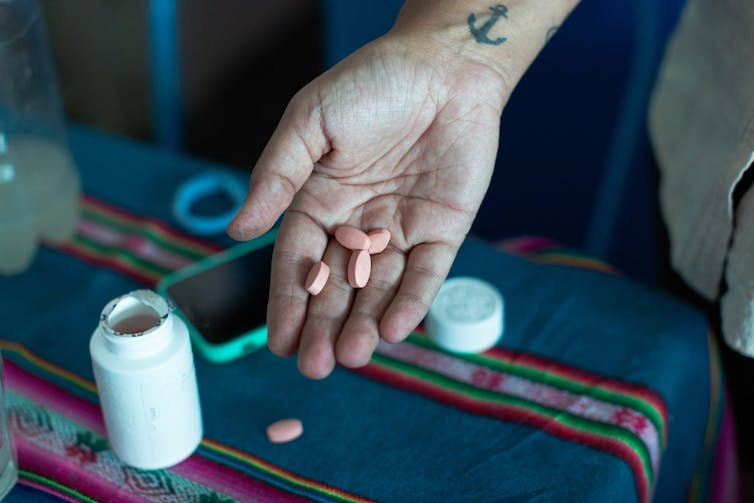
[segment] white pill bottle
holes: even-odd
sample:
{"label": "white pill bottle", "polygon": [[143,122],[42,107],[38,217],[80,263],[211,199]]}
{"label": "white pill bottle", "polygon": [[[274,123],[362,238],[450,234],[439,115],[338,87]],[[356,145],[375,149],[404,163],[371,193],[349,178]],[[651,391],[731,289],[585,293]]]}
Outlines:
{"label": "white pill bottle", "polygon": [[102,312],[99,325],[89,341],[92,364],[109,441],[114,452],[126,464],[142,469],[160,469],[175,465],[190,456],[202,439],[202,423],[198,391],[188,329],[183,321],[172,313],[172,307],[164,298],[149,290],[137,290],[110,301]]}

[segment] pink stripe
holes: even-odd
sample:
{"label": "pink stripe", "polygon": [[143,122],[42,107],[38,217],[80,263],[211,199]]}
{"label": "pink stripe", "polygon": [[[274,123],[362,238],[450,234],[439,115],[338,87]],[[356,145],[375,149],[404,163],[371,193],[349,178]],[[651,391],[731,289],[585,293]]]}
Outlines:
{"label": "pink stripe", "polygon": [[555,409],[562,410],[583,418],[620,427],[638,436],[648,449],[653,470],[657,473],[660,458],[658,433],[652,422],[642,412],[619,405],[612,404],[587,395],[579,395],[551,386],[529,380],[518,376],[497,371],[438,352],[432,351],[410,343],[392,344],[381,342],[377,348],[377,352],[403,362],[430,370],[460,382],[472,385],[478,388],[517,397]]}
{"label": "pink stripe", "polygon": [[714,463],[708,503],[740,503],[742,500],[740,492],[740,483],[738,476],[735,424],[733,418],[733,412],[726,393],[724,400],[721,425],[714,456]]}
{"label": "pink stripe", "polygon": [[101,436],[105,435],[104,423],[98,406],[81,398],[54,384],[44,380],[22,369],[6,358],[3,362],[5,375],[8,388],[42,405],[46,408],[54,411],[77,423],[86,427]]}
{"label": "pink stripe", "polygon": [[[662,417],[663,435],[667,437],[667,407],[661,396],[654,391],[644,386],[622,381],[615,380],[574,367],[527,353],[518,352],[498,346],[495,346],[477,356],[481,358],[516,366],[531,367],[540,372],[551,374],[564,379],[574,381],[586,386],[600,388],[617,393],[630,395],[652,405]],[[415,336],[428,338],[422,325],[415,330]]]}
{"label": "pink stripe", "polygon": [[28,441],[23,436],[15,435],[15,441],[18,452],[20,467],[36,473],[44,474],[44,476],[99,501],[117,501],[121,503],[140,503],[148,500],[126,490],[119,488],[112,482],[102,478],[88,470],[82,468],[80,464],[71,462],[67,459],[59,456],[50,455],[49,451]]}
{"label": "pink stripe", "polygon": [[[536,368],[540,371],[554,374],[569,380],[573,380],[585,385],[603,388],[607,390],[638,397],[654,406],[663,418],[663,426],[667,428],[667,407],[662,397],[652,390],[642,386],[627,382],[613,380],[573,367],[567,366],[558,362],[546,359],[530,354],[516,352],[497,346],[485,352],[481,356],[505,362],[512,365],[522,365]],[[668,432],[664,431],[665,437]]]}
{"label": "pink stripe", "polygon": [[194,261],[164,248],[144,236],[137,234],[124,233],[113,227],[106,226],[94,221],[83,218],[78,221],[77,230],[80,235],[107,247],[127,250],[141,258],[166,269],[177,270],[192,264]]}
{"label": "pink stripe", "polygon": [[209,242],[203,241],[193,236],[178,231],[170,227],[162,221],[157,219],[136,214],[122,208],[110,205],[88,194],[83,196],[84,201],[92,206],[96,206],[102,211],[115,214],[134,223],[146,224],[146,226],[154,226],[175,240],[189,243],[200,249],[208,255],[222,251],[222,247]]}
{"label": "pink stripe", "polygon": [[519,255],[527,255],[537,253],[545,250],[563,247],[558,242],[551,239],[539,236],[522,236],[524,237],[512,238],[498,241],[494,244],[497,248],[512,254]]}
{"label": "pink stripe", "polygon": [[59,250],[74,256],[86,262],[105,267],[111,268],[139,282],[149,285],[155,285],[161,277],[156,274],[151,274],[143,273],[137,270],[131,264],[124,264],[119,256],[113,255],[101,258],[100,254],[88,250],[80,249],[74,245],[70,244],[65,244],[56,248]]}

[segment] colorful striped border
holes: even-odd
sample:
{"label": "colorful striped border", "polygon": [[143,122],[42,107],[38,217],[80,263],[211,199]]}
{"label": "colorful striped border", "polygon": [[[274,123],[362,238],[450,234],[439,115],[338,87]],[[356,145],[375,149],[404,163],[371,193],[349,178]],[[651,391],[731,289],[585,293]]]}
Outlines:
{"label": "colorful striped border", "polygon": [[156,219],[136,215],[130,212],[110,205],[90,196],[83,196],[80,206],[80,216],[75,234],[68,242],[53,246],[64,252],[101,267],[106,267],[153,287],[161,278],[169,273],[187,266],[196,261],[223,250],[221,247],[202,241],[173,229]]}
{"label": "colorful striped border", "polygon": [[[708,334],[708,341],[710,364],[710,408],[707,429],[705,433],[704,452],[696,471],[687,495],[687,502],[718,501],[737,501],[736,455],[735,450],[735,429],[730,407],[726,406],[725,393],[718,346],[714,334]],[[498,248],[512,254],[520,256],[537,263],[572,266],[590,269],[609,274],[621,274],[610,265],[593,258],[566,251],[561,244],[551,239],[537,236],[523,236],[501,240],[495,244]]]}
{"label": "colorful striped border", "polygon": [[[19,344],[0,341],[5,360],[8,395],[11,408],[24,408],[26,416],[48,415],[56,429],[45,437],[34,431],[28,435],[13,426],[19,421],[10,420],[18,448],[20,469],[29,475],[22,482],[72,501],[100,500],[117,493],[123,502],[127,500],[123,488],[107,478],[86,471],[60,451],[62,436],[71,436],[74,430],[91,435],[93,440],[104,440],[105,431],[99,408],[92,402],[79,397],[53,383],[58,382],[66,388],[73,387],[85,395],[96,398],[96,387],[91,383],[52,363],[38,357]],[[209,439],[204,438],[196,453],[186,461],[168,470],[160,470],[153,472],[174,487],[180,484],[193,487],[208,498],[225,493],[242,501],[296,501],[299,497],[341,502],[368,502],[372,500],[299,475],[272,464],[261,458]],[[128,469],[108,450],[102,457],[100,470],[112,474]],[[140,502],[151,499],[134,494]]]}
{"label": "colorful striped border", "polygon": [[712,501],[714,495],[710,495],[710,482],[720,428],[722,423],[724,399],[723,382],[719,351],[714,335],[710,333],[708,337],[710,376],[710,398],[707,429],[705,433],[704,448],[704,454],[694,475],[687,499],[688,503],[700,503],[704,501]]}
{"label": "colorful striped border", "polygon": [[580,443],[616,456],[626,462],[634,474],[639,501],[648,501],[658,471],[666,434],[667,414],[664,402],[656,393],[641,386],[610,379],[522,353],[493,350],[481,355],[461,355],[444,352],[422,335],[414,335],[401,345],[380,344],[370,364],[359,372],[366,376],[474,414],[523,424],[543,430],[559,438]]}
{"label": "colorful striped border", "polygon": [[257,457],[252,456],[245,452],[204,438],[199,451],[202,455],[211,458],[218,456],[225,464],[234,461],[233,465],[245,471],[249,470],[264,479],[271,477],[278,480],[285,480],[288,488],[294,488],[301,494],[319,499],[325,496],[333,501],[348,502],[360,502],[365,503],[373,500],[344,491],[300,476],[269,463]]}
{"label": "colorful striped border", "polygon": [[504,239],[493,243],[497,248],[511,254],[516,255],[538,264],[553,265],[587,269],[613,275],[619,275],[620,271],[611,265],[603,261],[575,251],[569,250],[559,243],[551,239],[539,236],[523,236]]}
{"label": "colorful striped border", "polygon": [[150,237],[155,241],[164,245],[179,253],[191,254],[196,260],[223,250],[220,246],[198,239],[191,235],[172,228],[160,220],[150,217],[136,214],[124,209],[107,203],[90,195],[83,195],[81,209],[83,217],[98,219],[105,223],[120,229],[133,231]]}
{"label": "colorful striped border", "polygon": [[577,252],[560,251],[548,251],[525,257],[530,261],[541,264],[564,266],[577,268],[588,269],[608,274],[615,275],[620,274],[619,270],[612,266],[598,259],[585,256]]}
{"label": "colorful striped border", "polygon": [[667,407],[662,397],[652,390],[643,386],[617,380],[611,380],[602,376],[564,365],[552,360],[548,360],[537,356],[496,347],[482,354],[466,356],[471,360],[510,372],[546,382],[568,391],[606,400],[641,411],[652,423],[659,435],[660,445],[663,449],[666,445],[667,429]]}

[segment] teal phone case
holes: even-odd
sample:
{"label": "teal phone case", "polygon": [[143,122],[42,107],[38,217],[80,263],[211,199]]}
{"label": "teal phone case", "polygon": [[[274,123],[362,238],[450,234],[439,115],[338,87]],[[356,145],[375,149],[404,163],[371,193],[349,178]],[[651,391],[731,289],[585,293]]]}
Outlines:
{"label": "teal phone case", "polygon": [[165,298],[169,299],[175,306],[174,312],[187,324],[193,346],[202,357],[211,363],[225,363],[255,351],[265,346],[267,341],[267,326],[263,325],[222,344],[214,344],[207,341],[170,296],[168,290],[170,286],[194,275],[253,251],[273,244],[276,236],[276,228],[258,238],[232,247],[224,251],[206,258],[163,278],[157,285],[157,292]]}

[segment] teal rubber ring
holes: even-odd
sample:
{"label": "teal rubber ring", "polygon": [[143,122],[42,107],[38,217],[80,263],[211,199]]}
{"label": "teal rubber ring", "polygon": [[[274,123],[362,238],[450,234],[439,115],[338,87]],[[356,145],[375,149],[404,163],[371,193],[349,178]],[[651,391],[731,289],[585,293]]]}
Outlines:
{"label": "teal rubber ring", "polygon": [[[242,206],[246,192],[246,186],[236,177],[228,173],[219,171],[213,171],[200,174],[189,179],[177,189],[173,204],[173,212],[176,219],[184,228],[195,234],[205,236],[223,232],[234,216]],[[225,193],[233,202],[231,209],[223,213],[211,215],[199,215],[192,212],[191,207],[201,199],[217,192]]]}

